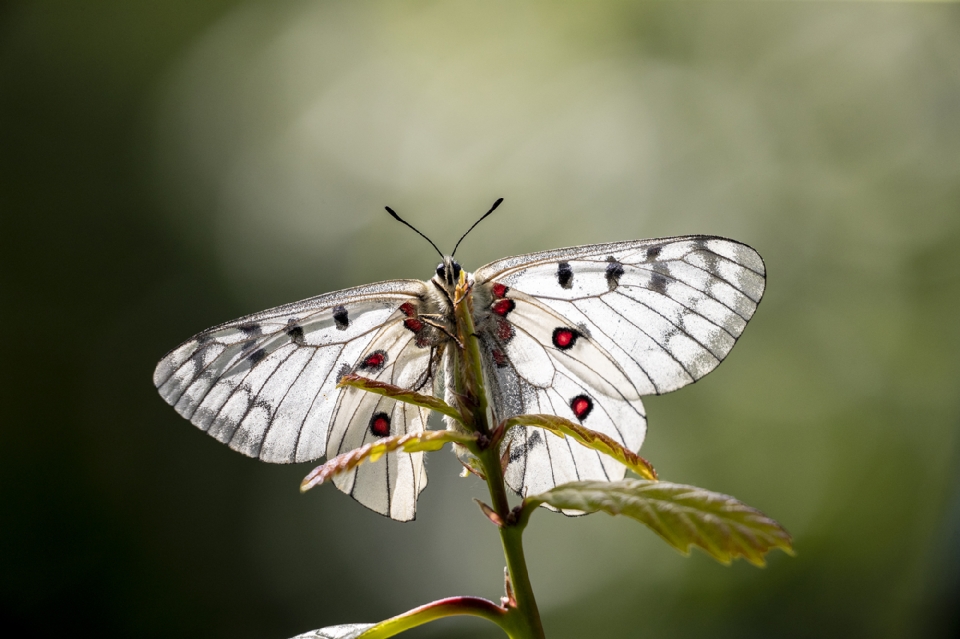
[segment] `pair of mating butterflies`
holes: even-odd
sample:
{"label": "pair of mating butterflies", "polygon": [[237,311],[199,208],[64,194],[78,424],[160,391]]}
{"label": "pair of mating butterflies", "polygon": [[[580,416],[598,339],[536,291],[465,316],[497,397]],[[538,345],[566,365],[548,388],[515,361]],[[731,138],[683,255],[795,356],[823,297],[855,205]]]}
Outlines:
{"label": "pair of mating butterflies", "polygon": [[[765,265],[756,250],[735,241],[712,236],[686,236],[564,248],[497,260],[467,275],[493,424],[519,414],[551,414],[577,421],[637,452],[647,428],[641,396],[662,394],[692,383],[714,369],[732,348],[757,307],[765,287]],[[351,373],[422,393],[441,395],[453,406],[453,293],[462,267],[451,257],[445,257],[431,281],[393,280],[329,293],[255,314],[205,330],[166,355],[155,369],[154,382],[162,397],[190,422],[238,452],[272,463],[304,462],[345,453],[380,438],[425,430],[428,410],[350,387],[336,387],[343,375]],[[517,426],[504,438],[502,451],[509,453],[504,480],[519,495],[537,494],[572,480],[622,480],[625,467],[611,458],[542,429]],[[362,465],[334,479],[338,488],[372,510],[400,521],[414,519],[417,498],[427,482],[422,452],[397,452],[376,463]]]}

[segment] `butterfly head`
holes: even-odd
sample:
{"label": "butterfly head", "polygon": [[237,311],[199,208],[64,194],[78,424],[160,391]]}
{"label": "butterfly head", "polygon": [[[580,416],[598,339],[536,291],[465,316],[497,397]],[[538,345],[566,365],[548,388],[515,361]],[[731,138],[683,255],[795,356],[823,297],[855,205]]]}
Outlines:
{"label": "butterfly head", "polygon": [[437,276],[445,287],[450,288],[454,287],[459,280],[462,268],[456,260],[452,257],[446,255],[441,263],[437,265],[436,272]]}

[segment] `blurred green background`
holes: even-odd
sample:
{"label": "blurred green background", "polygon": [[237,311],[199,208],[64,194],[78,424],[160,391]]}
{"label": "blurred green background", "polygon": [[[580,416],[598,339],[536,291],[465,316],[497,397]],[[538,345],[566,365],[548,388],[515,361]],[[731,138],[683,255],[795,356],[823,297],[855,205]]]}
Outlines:
{"label": "blurred green background", "polygon": [[[573,520],[543,512],[527,532],[530,569],[549,637],[952,637],[960,629],[960,5],[794,2],[337,2],[201,0],[0,3],[0,284],[4,333],[0,546],[1,623],[20,637],[87,636],[282,638],[333,623],[378,620],[442,595],[501,595],[502,558],[496,536],[470,499],[484,492],[445,451],[429,457],[430,481],[413,524],[397,524],[373,514],[330,487],[298,495],[298,483],[310,467],[272,466],[241,457],[186,423],[155,394],[150,375],[159,356],[202,328],[276,304],[374,280],[430,276],[438,258],[422,240],[387,217],[382,206],[391,205],[446,249],[500,195],[505,205],[464,243],[458,256],[469,269],[506,255],[584,243],[692,233],[721,234],[750,243],[766,258],[767,297],[738,346],[719,370],[691,388],[647,401],[650,425],[643,452],[666,478],[733,494],[780,520],[794,534],[798,557],[774,554],[767,569],[719,566],[700,553],[684,559],[638,524],[598,515]],[[498,631],[478,620],[452,620],[425,627],[408,636],[497,637]]]}

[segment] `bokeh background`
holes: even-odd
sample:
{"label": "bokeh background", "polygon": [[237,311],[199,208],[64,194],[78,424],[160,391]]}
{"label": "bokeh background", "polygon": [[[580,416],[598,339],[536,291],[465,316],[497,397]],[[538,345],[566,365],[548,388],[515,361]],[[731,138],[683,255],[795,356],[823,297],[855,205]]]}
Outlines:
{"label": "bokeh background", "polygon": [[[647,401],[650,426],[643,452],[668,479],[730,493],[776,517],[794,534],[798,556],[772,555],[767,569],[718,566],[701,553],[685,559],[637,523],[598,515],[573,520],[543,512],[526,535],[531,571],[549,637],[951,637],[960,627],[960,5],[911,3],[546,1],[405,2],[206,0],[64,2],[33,0],[0,3],[0,280],[4,334],[0,466],[0,623],[20,637],[87,636],[282,638],[325,625],[381,619],[443,595],[501,595],[503,562],[496,536],[470,499],[484,495],[480,481],[460,478],[452,454],[433,453],[417,522],[399,525],[367,511],[330,487],[298,494],[307,467],[270,466],[239,456],[191,426],[160,400],[151,384],[152,368],[164,352],[203,328],[256,310],[335,289],[387,278],[429,277],[438,258],[422,240],[385,216],[390,204],[446,249],[500,195],[506,203],[461,246],[460,259],[470,269],[502,256],[582,243],[694,233],[729,235],[757,247],[769,268],[767,295],[740,343],[719,370],[691,388]],[[424,627],[409,636],[497,637],[499,631],[479,620],[450,620]]]}

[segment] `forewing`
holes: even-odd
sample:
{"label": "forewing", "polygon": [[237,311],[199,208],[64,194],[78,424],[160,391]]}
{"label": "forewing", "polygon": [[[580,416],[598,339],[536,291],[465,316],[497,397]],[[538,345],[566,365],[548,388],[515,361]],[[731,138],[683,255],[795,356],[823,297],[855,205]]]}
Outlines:
{"label": "forewing", "polygon": [[695,381],[714,369],[732,348],[755,311],[765,288],[765,269],[761,258],[752,248],[731,240],[708,236],[691,236],[567,248],[499,260],[478,270],[474,276],[478,288],[491,289],[495,282],[533,297],[568,320],[586,327],[592,338],[612,356],[642,395],[666,393]]}
{"label": "forewing", "polygon": [[[425,287],[421,281],[405,280],[386,282],[334,292],[247,316],[201,332],[165,356],[154,371],[154,382],[162,397],[195,425],[239,452],[273,463],[301,462],[316,459],[324,455],[331,421],[341,390],[336,388],[339,375],[353,369],[373,340],[387,326],[402,326],[406,317],[399,309],[405,303],[414,303],[423,298]],[[424,348],[424,357],[429,357],[430,348]]]}

